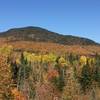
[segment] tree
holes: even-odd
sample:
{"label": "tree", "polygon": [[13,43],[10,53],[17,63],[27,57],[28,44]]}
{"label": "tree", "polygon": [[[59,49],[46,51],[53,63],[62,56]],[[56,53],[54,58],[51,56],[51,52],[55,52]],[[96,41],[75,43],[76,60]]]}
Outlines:
{"label": "tree", "polygon": [[83,65],[82,72],[81,71],[81,76],[79,77],[79,81],[81,85],[81,87],[84,93],[85,93],[91,88],[92,82],[91,68],[89,67],[88,60],[86,64],[87,65]]}
{"label": "tree", "polygon": [[66,69],[66,60],[62,57],[58,57],[56,61],[55,70],[57,70],[57,71],[59,75],[60,76],[56,78],[55,77],[53,81],[55,86],[61,91],[63,91],[64,85],[65,87],[65,83]]}
{"label": "tree", "polygon": [[12,60],[11,64],[11,68],[12,78],[15,83],[17,82],[18,70],[19,70],[18,66],[15,61],[13,62]]}
{"label": "tree", "polygon": [[95,62],[95,66],[93,68],[93,79],[96,83],[97,81],[98,86],[100,86],[100,55],[96,54],[96,57],[95,60],[96,58]]}

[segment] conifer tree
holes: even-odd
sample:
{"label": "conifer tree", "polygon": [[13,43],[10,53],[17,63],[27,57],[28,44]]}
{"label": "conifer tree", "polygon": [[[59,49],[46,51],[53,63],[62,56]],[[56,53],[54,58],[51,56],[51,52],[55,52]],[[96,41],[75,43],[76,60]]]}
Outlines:
{"label": "conifer tree", "polygon": [[81,87],[84,93],[86,93],[86,91],[87,91],[91,88],[92,82],[91,68],[89,67],[88,60],[86,65],[83,65],[83,66],[80,78],[79,77],[79,81],[81,85]]}

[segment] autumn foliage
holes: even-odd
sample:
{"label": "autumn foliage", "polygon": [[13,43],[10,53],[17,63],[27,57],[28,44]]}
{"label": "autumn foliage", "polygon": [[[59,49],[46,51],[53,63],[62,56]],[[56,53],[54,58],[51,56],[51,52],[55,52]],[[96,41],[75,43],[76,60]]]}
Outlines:
{"label": "autumn foliage", "polygon": [[[61,99],[58,100],[63,100],[62,98],[71,98],[77,95],[78,97],[79,93],[81,93],[85,95],[87,94],[85,93],[90,93],[91,91],[96,90],[96,87],[100,87],[100,55],[98,54],[96,54],[93,56],[78,55],[73,53],[57,54],[53,52],[42,53],[40,52],[38,53],[30,51],[25,50],[23,51],[15,51],[12,45],[8,46],[6,45],[1,48],[0,49],[0,94],[2,94],[2,97],[0,98],[5,98],[9,100],[35,100],[39,95],[38,96],[39,93],[43,95],[42,92],[43,91],[48,94],[50,93],[45,91],[47,90],[40,90],[43,89],[42,86],[53,91],[50,91],[51,94],[52,92],[52,97],[49,98],[55,98],[57,97]],[[57,95],[60,93],[62,95]],[[71,89],[70,86],[70,85],[72,85]],[[76,89],[72,89],[72,87],[74,88]],[[78,90],[77,88],[78,85]]]}

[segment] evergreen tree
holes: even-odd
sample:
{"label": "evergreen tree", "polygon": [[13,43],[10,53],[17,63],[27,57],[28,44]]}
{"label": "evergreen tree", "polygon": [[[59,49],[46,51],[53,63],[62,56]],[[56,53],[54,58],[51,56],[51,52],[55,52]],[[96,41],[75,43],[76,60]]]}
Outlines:
{"label": "evergreen tree", "polygon": [[86,91],[87,91],[91,88],[92,82],[91,68],[89,67],[88,60],[86,65],[83,65],[83,66],[81,74],[81,78],[80,76],[79,81],[81,85],[81,87],[84,93],[86,93]]}
{"label": "evergreen tree", "polygon": [[96,54],[96,62],[94,67],[93,68],[93,80],[98,83],[99,87],[100,85],[100,55]]}

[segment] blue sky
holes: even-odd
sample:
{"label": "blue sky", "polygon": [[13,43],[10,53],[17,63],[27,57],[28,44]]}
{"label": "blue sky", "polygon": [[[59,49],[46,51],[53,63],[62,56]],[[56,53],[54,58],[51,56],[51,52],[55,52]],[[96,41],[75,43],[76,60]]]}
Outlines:
{"label": "blue sky", "polygon": [[0,31],[5,31],[8,29],[15,27],[33,26],[37,26],[45,28],[52,31],[68,35],[72,35],[86,37],[94,40],[98,42],[100,42],[100,4],[100,0],[0,0]]}

